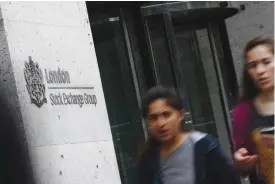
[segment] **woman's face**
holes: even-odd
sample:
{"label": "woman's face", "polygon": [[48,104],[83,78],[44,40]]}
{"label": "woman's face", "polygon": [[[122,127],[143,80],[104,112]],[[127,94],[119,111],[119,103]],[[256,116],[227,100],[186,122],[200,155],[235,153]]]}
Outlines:
{"label": "woman's face", "polygon": [[153,102],[149,105],[147,119],[149,130],[149,134],[156,139],[164,143],[167,142],[172,141],[180,131],[180,127],[181,122],[183,119],[183,110],[179,111],[175,109],[168,104],[166,99],[158,99]]}
{"label": "woman's face", "polygon": [[247,61],[246,65],[248,73],[255,83],[258,88],[263,92],[273,90],[274,88],[274,55],[270,48],[268,46],[264,45],[259,45],[250,50],[247,54]]}

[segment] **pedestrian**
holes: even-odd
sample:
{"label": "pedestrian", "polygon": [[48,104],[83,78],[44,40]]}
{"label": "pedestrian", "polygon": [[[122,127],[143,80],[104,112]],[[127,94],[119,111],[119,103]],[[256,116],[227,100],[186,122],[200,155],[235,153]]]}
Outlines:
{"label": "pedestrian", "polygon": [[178,94],[174,90],[159,86],[156,86],[149,90],[143,99],[142,113],[147,122],[149,139],[148,139],[140,153],[137,167],[139,184],[234,184],[239,183],[240,178],[236,174],[235,170],[233,166],[223,153],[217,139],[207,134],[193,130],[183,130],[181,124],[184,119],[184,115],[183,102]]}
{"label": "pedestrian", "polygon": [[270,127],[274,127],[274,41],[272,38],[264,36],[260,36],[248,42],[244,51],[244,55],[245,63],[244,61],[243,83],[240,102],[237,106],[234,112],[233,129],[233,134],[236,152],[234,154],[234,159],[237,166],[244,177],[250,177],[251,184],[259,184],[274,183],[274,133],[272,136],[272,132],[268,135],[260,133],[261,128]]}

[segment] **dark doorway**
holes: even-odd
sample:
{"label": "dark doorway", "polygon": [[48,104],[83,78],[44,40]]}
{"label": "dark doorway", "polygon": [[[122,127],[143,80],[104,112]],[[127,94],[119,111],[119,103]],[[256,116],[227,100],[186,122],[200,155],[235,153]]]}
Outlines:
{"label": "dark doorway", "polygon": [[[185,109],[185,126],[190,126],[198,130],[209,133],[219,138],[228,155],[232,146],[229,128],[230,118],[229,113],[233,105],[232,101],[235,97],[236,77],[224,22],[225,18],[231,16],[235,13],[235,9],[222,9],[218,7],[210,8],[202,2],[191,2],[187,5],[186,2],[87,2],[87,6],[102,83],[112,132],[121,179],[123,184],[135,184],[135,171],[133,166],[139,145],[146,139],[146,126],[140,116],[139,110],[141,103],[141,97],[144,92],[154,85],[163,85],[176,88],[184,97]],[[187,11],[191,8],[197,11]]]}
{"label": "dark doorway", "polygon": [[135,184],[134,174],[135,174],[133,165],[139,143],[144,142],[144,134],[143,125],[140,117],[136,84],[133,77],[130,55],[125,38],[125,31],[123,28],[121,17],[121,13],[119,8],[115,8],[109,11],[99,12],[94,11],[90,13],[90,21],[97,59],[101,77],[104,94],[109,118],[113,138],[121,179],[123,184]]}

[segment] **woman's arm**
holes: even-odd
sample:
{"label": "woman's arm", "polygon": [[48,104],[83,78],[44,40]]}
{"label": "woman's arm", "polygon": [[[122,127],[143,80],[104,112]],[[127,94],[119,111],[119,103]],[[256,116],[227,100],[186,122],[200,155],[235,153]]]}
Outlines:
{"label": "woman's arm", "polygon": [[236,165],[242,177],[247,177],[254,168],[255,165],[257,161],[257,157],[256,155],[252,155],[253,151],[253,145],[252,141],[248,139],[250,132],[250,127],[249,125],[250,121],[251,107],[251,103],[250,101],[239,104],[236,108],[234,114],[232,125],[233,134],[234,146],[233,158]]}
{"label": "woman's arm", "polygon": [[233,117],[232,128],[233,137],[234,145],[234,150],[236,151],[240,149],[241,148],[247,148],[248,146],[247,144],[246,146],[245,136],[247,135],[250,112],[249,113],[250,107],[249,103],[241,103],[243,104],[239,104],[234,111]]}

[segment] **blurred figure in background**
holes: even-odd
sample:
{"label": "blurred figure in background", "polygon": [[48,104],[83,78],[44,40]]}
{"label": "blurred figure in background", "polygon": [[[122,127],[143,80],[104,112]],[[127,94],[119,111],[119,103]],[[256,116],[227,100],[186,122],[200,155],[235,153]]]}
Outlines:
{"label": "blurred figure in background", "polygon": [[147,121],[149,138],[141,151],[138,163],[138,176],[139,184],[235,184],[239,183],[239,179],[232,165],[223,153],[218,142],[215,138],[201,132],[190,130],[182,130],[181,123],[184,118],[183,102],[180,97],[175,91],[159,86],[151,89],[146,95],[143,100],[143,108],[142,110],[143,116]]}
{"label": "blurred figure in background", "polygon": [[233,133],[236,151],[234,155],[234,159],[237,166],[243,174],[243,176],[250,176],[251,184],[265,184],[267,183],[274,184],[274,135],[271,130],[269,134],[261,133],[261,128],[274,127],[274,40],[269,37],[261,36],[249,41],[244,51],[245,64],[244,65],[243,82],[241,100],[234,112],[233,129]]}

